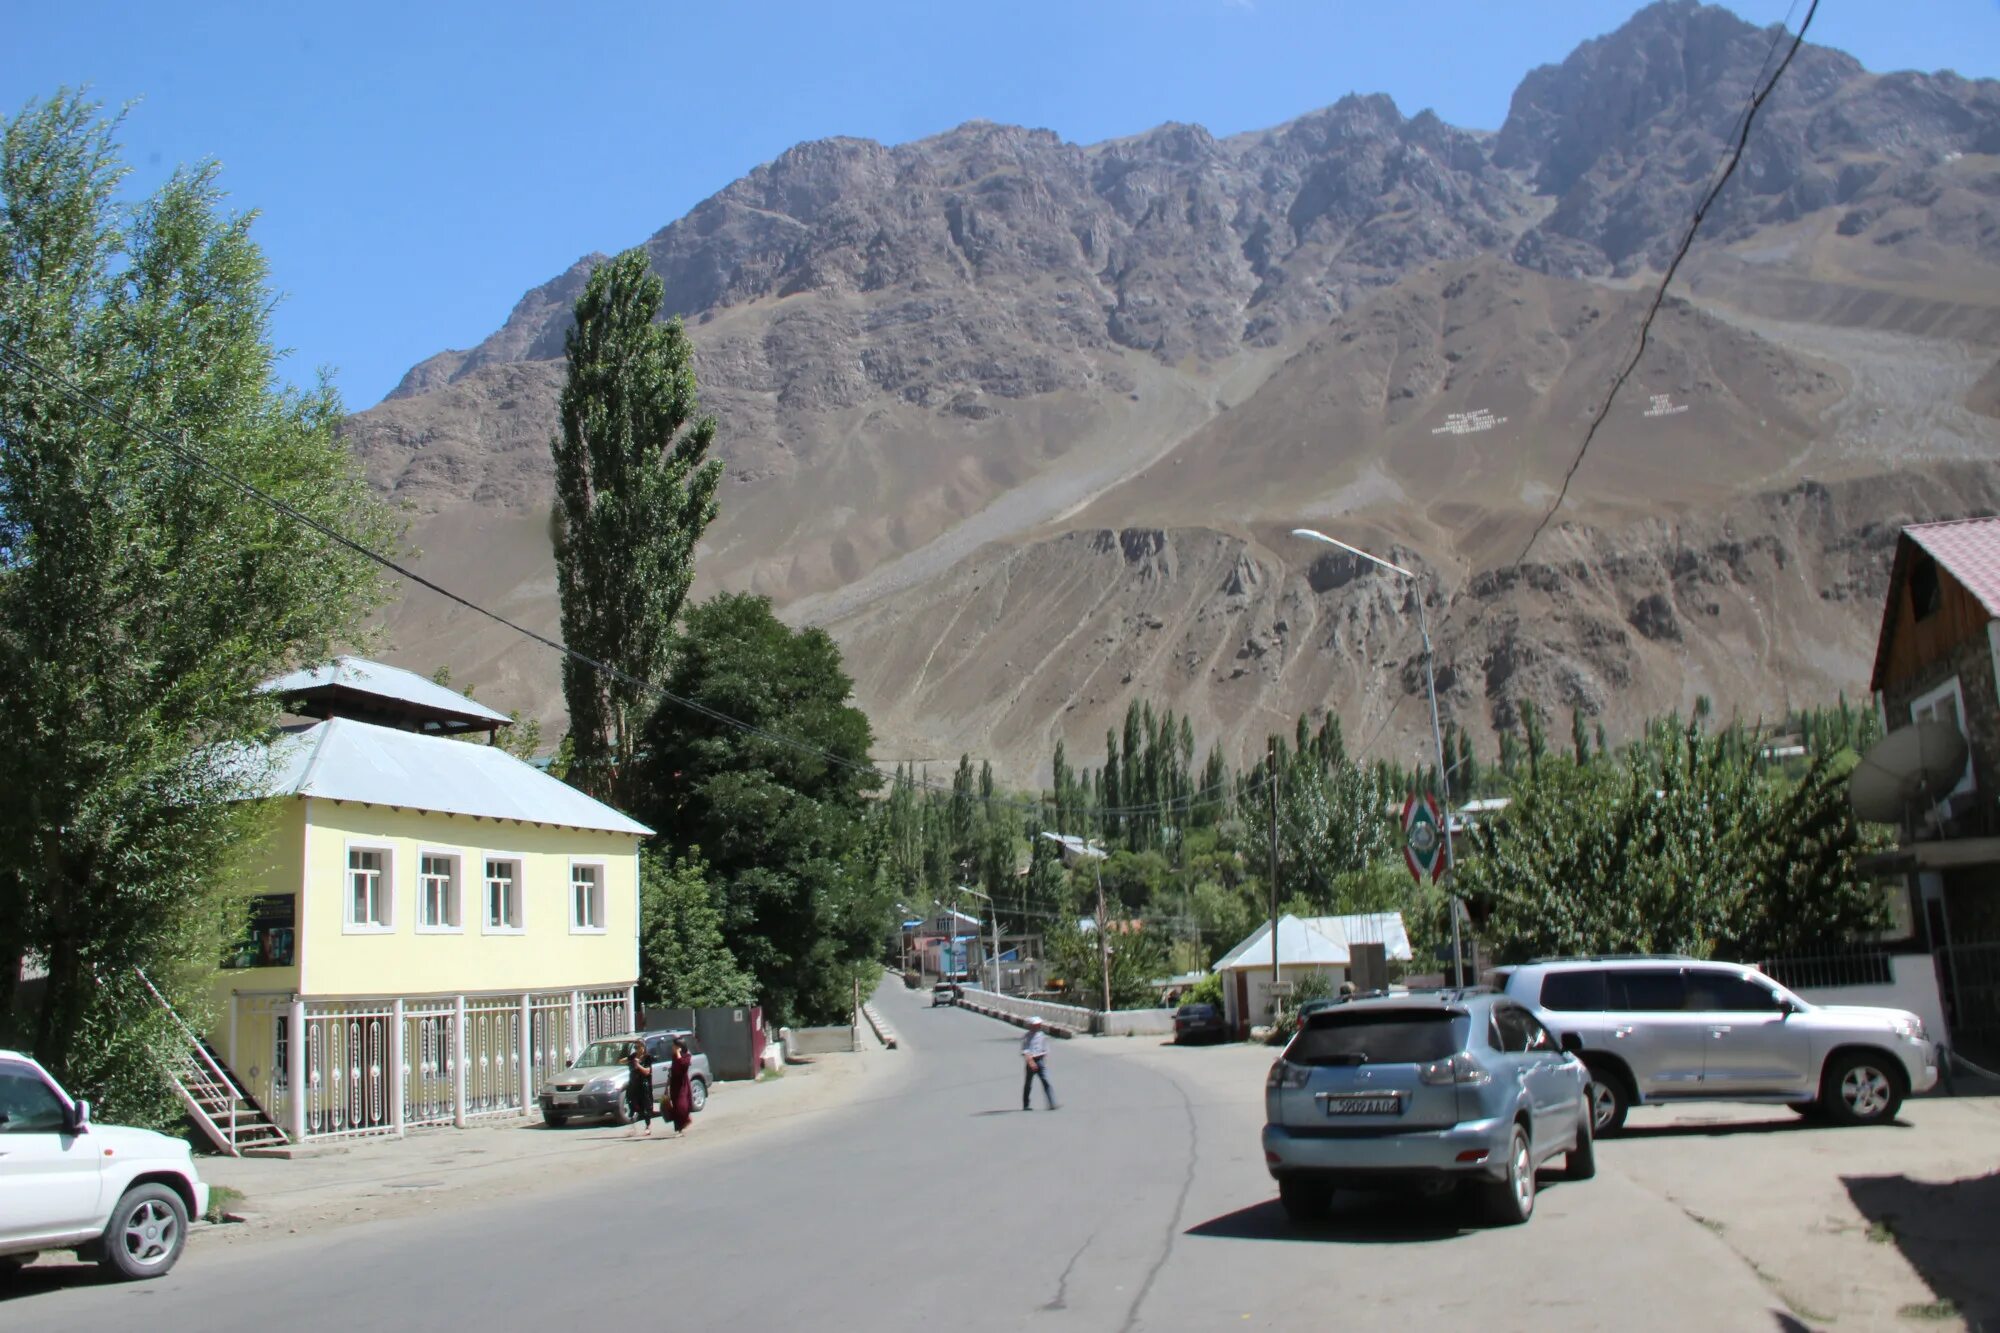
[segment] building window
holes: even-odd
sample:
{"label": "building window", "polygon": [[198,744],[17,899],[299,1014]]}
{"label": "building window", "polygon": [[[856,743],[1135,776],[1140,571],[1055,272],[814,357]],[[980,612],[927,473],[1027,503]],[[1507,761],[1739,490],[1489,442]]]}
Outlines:
{"label": "building window", "polygon": [[224,957],[222,965],[224,969],[240,969],[256,967],[290,967],[295,961],[296,925],[296,894],[259,895],[251,899],[244,931],[234,947]]}
{"label": "building window", "polygon": [[1912,565],[1909,581],[1910,596],[1915,620],[1922,621],[1937,613],[1942,608],[1942,589],[1939,569],[1936,559],[1928,553],[1919,552]]}
{"label": "building window", "polygon": [[346,926],[356,930],[388,930],[392,928],[390,862],[389,853],[383,848],[358,848],[349,849],[348,858],[349,887]]}
{"label": "building window", "polygon": [[485,862],[484,929],[490,933],[521,932],[524,923],[521,888],[521,862],[512,859],[488,858]]}
{"label": "building window", "polygon": [[[1912,722],[1935,721],[1947,724],[1963,735],[1968,735],[1963,720],[1963,705],[1959,679],[1955,675],[1941,685],[1918,697],[1911,705]],[[1967,765],[1959,782],[1948,795],[1946,799],[1975,790],[1974,767],[1969,753]]]}
{"label": "building window", "polygon": [[461,928],[459,881],[459,860],[458,856],[441,853],[425,853],[420,857],[419,889],[419,929],[433,931],[453,931]]}
{"label": "building window", "polygon": [[606,930],[605,899],[602,865],[576,864],[571,867],[571,901],[572,915],[571,928],[573,932],[600,932]]}

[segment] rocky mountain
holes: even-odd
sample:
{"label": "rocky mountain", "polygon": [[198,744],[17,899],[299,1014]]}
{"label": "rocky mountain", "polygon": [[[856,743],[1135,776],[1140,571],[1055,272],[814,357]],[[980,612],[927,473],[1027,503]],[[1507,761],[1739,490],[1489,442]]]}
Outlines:
{"label": "rocky mountain", "polygon": [[[700,560],[701,588],[751,588],[840,637],[889,757],[985,754],[1024,781],[1059,734],[1081,760],[1135,692],[1166,699],[1241,752],[1305,707],[1336,706],[1359,728],[1419,687],[1409,595],[1282,535],[1301,522],[1336,528],[1426,574],[1447,708],[1473,730],[1512,724],[1520,698],[1601,715],[1616,736],[1643,714],[1706,694],[1749,715],[1862,688],[1895,523],[2000,505],[2000,84],[1943,74],[1871,74],[1840,52],[1807,45],[1759,116],[1746,154],[1652,330],[1646,358],[1573,482],[1558,522],[1515,564],[1630,348],[1655,280],[1739,128],[1749,88],[1782,54],[1779,37],[1712,6],[1662,3],[1524,79],[1497,134],[1459,129],[1376,96],[1353,96],[1278,128],[1219,139],[1188,124],[1086,147],[1044,131],[977,123],[907,145],[839,139],[803,144],[751,172],[645,242],[675,312],[688,320],[730,480]],[[372,479],[411,509],[426,572],[543,626],[554,626],[547,449],[570,306],[597,254],[530,293],[479,347],[432,356],[347,430]],[[397,655],[480,683],[482,699],[558,711],[555,663],[417,594],[389,617]],[[1383,741],[1407,749],[1425,720],[1405,705]]]}

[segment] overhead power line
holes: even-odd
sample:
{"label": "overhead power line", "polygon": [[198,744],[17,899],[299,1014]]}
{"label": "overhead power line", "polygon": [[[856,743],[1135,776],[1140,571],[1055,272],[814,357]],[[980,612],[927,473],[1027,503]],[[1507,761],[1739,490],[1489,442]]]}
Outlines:
{"label": "overhead power line", "polygon": [[[1577,451],[1566,470],[1559,491],[1518,554],[1503,571],[1503,577],[1518,572],[1535,543],[1564,503],[1570,485],[1623,387],[1635,371],[1648,347],[1650,330],[1670,286],[1709,211],[1740,164],[1757,114],[1771,95],[1802,44],[1815,15],[1819,0],[1810,0],[1807,11],[1784,56],[1766,81],[1772,55],[1788,33],[1788,22],[1799,0],[1793,0],[1775,34],[1748,92],[1732,138],[1734,142],[1705,191],[1641,321],[1633,355],[1614,380],[1600,408],[1590,422]],[[1399,694],[1367,743],[1354,755],[1357,763],[1366,757],[1386,733],[1410,695]],[[1458,603],[1453,599],[1433,630],[1433,640],[1455,613]]]}

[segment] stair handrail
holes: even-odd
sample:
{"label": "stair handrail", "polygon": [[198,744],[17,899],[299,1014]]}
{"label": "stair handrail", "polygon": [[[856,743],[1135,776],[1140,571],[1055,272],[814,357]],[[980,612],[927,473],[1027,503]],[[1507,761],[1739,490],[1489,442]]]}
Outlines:
{"label": "stair handrail", "polygon": [[[212,1077],[212,1081],[235,1100],[249,1100],[225,1070],[209,1053],[206,1044],[186,1023],[141,968],[135,966],[133,970],[159,1007],[174,1021],[188,1041],[190,1056],[198,1071]],[[232,1122],[234,1108],[232,1100]]]}

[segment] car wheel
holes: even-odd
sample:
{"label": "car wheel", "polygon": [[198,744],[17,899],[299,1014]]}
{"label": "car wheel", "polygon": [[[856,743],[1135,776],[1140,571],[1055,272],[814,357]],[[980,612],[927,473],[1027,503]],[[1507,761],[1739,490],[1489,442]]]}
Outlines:
{"label": "car wheel", "polygon": [[1631,1101],[1631,1095],[1623,1077],[1617,1070],[1606,1068],[1592,1068],[1586,1091],[1591,1113],[1593,1138],[1617,1134],[1623,1127]]}
{"label": "car wheel", "polygon": [[621,1093],[610,1114],[614,1123],[621,1125],[630,1125],[635,1118],[635,1114],[628,1099]]}
{"label": "car wheel", "polygon": [[1536,1189],[1535,1168],[1528,1132],[1517,1124],[1513,1129],[1507,1154],[1505,1179],[1488,1186],[1486,1198],[1486,1211],[1489,1219],[1497,1225],[1517,1225],[1527,1222],[1533,1213]]}
{"label": "car wheel", "polygon": [[549,1112],[544,1112],[544,1121],[548,1126],[557,1128],[564,1127],[568,1122],[569,1117],[565,1113]]}
{"label": "car wheel", "polygon": [[700,1112],[705,1106],[707,1098],[707,1084],[705,1080],[697,1076],[691,1079],[689,1088],[690,1096],[690,1107],[693,1112]]}
{"label": "car wheel", "polygon": [[1840,1056],[1829,1062],[1823,1077],[1819,1102],[1829,1119],[1840,1125],[1865,1125],[1887,1123],[1894,1119],[1903,1097],[1900,1079],[1889,1061],[1872,1053],[1855,1052]]}
{"label": "car wheel", "polygon": [[1594,1177],[1596,1170],[1594,1147],[1593,1116],[1586,1114],[1580,1116],[1575,1146],[1566,1154],[1564,1164],[1564,1180],[1569,1181],[1585,1181]]}
{"label": "car wheel", "polygon": [[187,1210],[179,1195],[165,1185],[145,1184],[128,1190],[113,1210],[98,1247],[98,1263],[125,1279],[146,1279],[161,1276],[173,1267],[184,1246],[187,1227]]}
{"label": "car wheel", "polygon": [[1279,1195],[1281,1204],[1289,1219],[1295,1223],[1305,1223],[1324,1218],[1331,1203],[1332,1189],[1323,1182],[1288,1178],[1279,1180]]}

